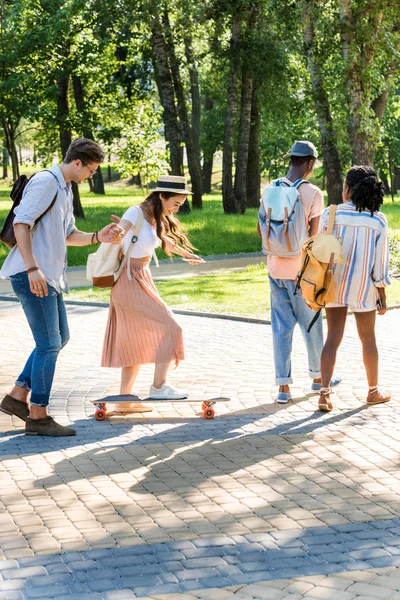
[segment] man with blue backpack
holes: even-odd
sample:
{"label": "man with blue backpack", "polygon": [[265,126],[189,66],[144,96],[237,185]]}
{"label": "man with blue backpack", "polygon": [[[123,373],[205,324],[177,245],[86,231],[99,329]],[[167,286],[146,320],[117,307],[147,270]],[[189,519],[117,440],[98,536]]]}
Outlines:
{"label": "man with blue backpack", "polygon": [[[263,251],[267,256],[267,266],[269,274],[272,334],[273,340],[275,371],[275,382],[279,387],[277,402],[285,404],[292,398],[289,385],[293,383],[291,364],[292,341],[295,324],[299,324],[307,348],[309,373],[313,381],[311,386],[312,390],[318,391],[321,387],[320,359],[323,346],[322,315],[318,318],[313,327],[307,331],[315,313],[296,290],[296,278],[301,266],[301,251],[303,243],[318,232],[320,216],[324,208],[323,196],[320,189],[308,181],[313,172],[318,154],[315,147],[310,141],[295,141],[289,154],[283,158],[290,158],[289,171],[285,177],[275,180],[265,188],[261,199],[259,215],[258,230],[262,239]],[[342,380],[337,377],[331,381],[331,386],[337,385]]]}

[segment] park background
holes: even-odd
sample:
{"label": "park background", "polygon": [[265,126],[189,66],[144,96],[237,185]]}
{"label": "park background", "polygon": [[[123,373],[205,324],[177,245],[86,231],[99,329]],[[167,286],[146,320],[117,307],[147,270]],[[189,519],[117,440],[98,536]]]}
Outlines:
{"label": "park background", "polygon": [[[0,121],[3,140],[3,177],[0,186],[0,225],[10,209],[9,190],[20,173],[30,174],[62,158],[72,139],[82,135],[96,140],[105,148],[107,159],[92,181],[74,189],[74,209],[79,229],[93,231],[108,222],[111,214],[122,214],[127,207],[142,201],[159,173],[187,174],[193,194],[180,216],[201,256],[260,251],[260,241],[255,232],[260,192],[270,179],[283,174],[288,166],[283,158],[295,139],[310,139],[318,147],[320,159],[312,181],[324,190],[326,203],[340,203],[344,172],[353,164],[373,164],[385,184],[387,196],[383,210],[389,219],[392,285],[388,293],[391,304],[400,302],[400,181],[400,91],[399,86],[400,12],[398,3],[387,0],[213,1],[169,0],[164,2],[119,0],[0,0]],[[173,307],[258,316],[268,314],[268,284],[264,264],[236,273],[157,283],[163,297]],[[83,265],[92,247],[68,249],[68,265]],[[88,299],[107,299],[109,292],[78,289],[71,296]],[[0,246],[0,265],[8,252]]]}

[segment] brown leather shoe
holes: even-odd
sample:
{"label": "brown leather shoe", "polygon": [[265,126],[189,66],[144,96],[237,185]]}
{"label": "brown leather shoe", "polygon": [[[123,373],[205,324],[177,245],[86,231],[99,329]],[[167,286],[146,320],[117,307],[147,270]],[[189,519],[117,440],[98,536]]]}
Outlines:
{"label": "brown leather shoe", "polygon": [[2,401],[0,405],[0,411],[8,415],[14,415],[26,422],[26,421],[29,416],[29,408],[28,404],[22,401],[17,400],[6,394]]}
{"label": "brown leather shoe", "polygon": [[26,421],[25,434],[33,436],[40,435],[52,437],[56,437],[71,436],[76,434],[76,430],[71,427],[66,427],[59,424],[50,416],[46,416],[46,417],[38,419],[32,419],[28,417]]}
{"label": "brown leather shoe", "polygon": [[366,399],[366,403],[369,405],[373,405],[388,402],[391,398],[391,394],[387,392],[383,389],[378,386],[377,387],[369,391],[368,395]]}

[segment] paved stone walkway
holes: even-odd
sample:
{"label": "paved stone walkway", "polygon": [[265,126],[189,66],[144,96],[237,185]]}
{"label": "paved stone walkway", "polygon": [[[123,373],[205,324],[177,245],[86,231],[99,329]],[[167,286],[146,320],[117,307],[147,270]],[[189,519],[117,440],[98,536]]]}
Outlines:
{"label": "paved stone walkway", "polygon": [[[0,600],[60,599],[117,600],[140,598],[191,600],[195,598],[351,600],[400,600],[400,564],[399,377],[398,372],[400,311],[392,311],[378,320],[382,380],[393,393],[392,403],[371,408],[363,406],[367,389],[353,317],[340,351],[337,371],[345,378],[334,399],[335,411],[326,415],[315,411],[316,398],[305,375],[305,349],[298,332],[295,337],[293,402],[281,407],[273,403],[274,393],[270,326],[186,316],[180,317],[185,333],[187,359],[170,377],[175,385],[189,387],[191,399],[227,395],[232,402],[218,405],[215,420],[203,420],[197,403],[156,404],[152,413],[94,421],[91,400],[118,391],[118,371],[98,367],[107,312],[104,308],[69,306],[71,340],[59,358],[50,412],[63,423],[74,422],[78,432],[75,438],[60,439],[25,437],[19,420],[0,414]],[[18,302],[0,303],[0,327],[3,342],[0,349],[0,394],[7,392],[33,345]],[[153,368],[145,366],[134,392],[146,396]]]}

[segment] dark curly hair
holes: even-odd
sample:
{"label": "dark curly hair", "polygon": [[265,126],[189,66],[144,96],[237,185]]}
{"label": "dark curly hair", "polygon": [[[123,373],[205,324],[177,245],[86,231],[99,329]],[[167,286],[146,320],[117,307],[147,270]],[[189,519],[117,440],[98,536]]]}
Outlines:
{"label": "dark curly hair", "polygon": [[376,171],[371,167],[362,165],[352,167],[347,173],[345,182],[349,189],[351,201],[354,203],[358,211],[369,210],[372,216],[375,212],[379,210],[383,202],[385,190],[384,185],[378,178]]}

